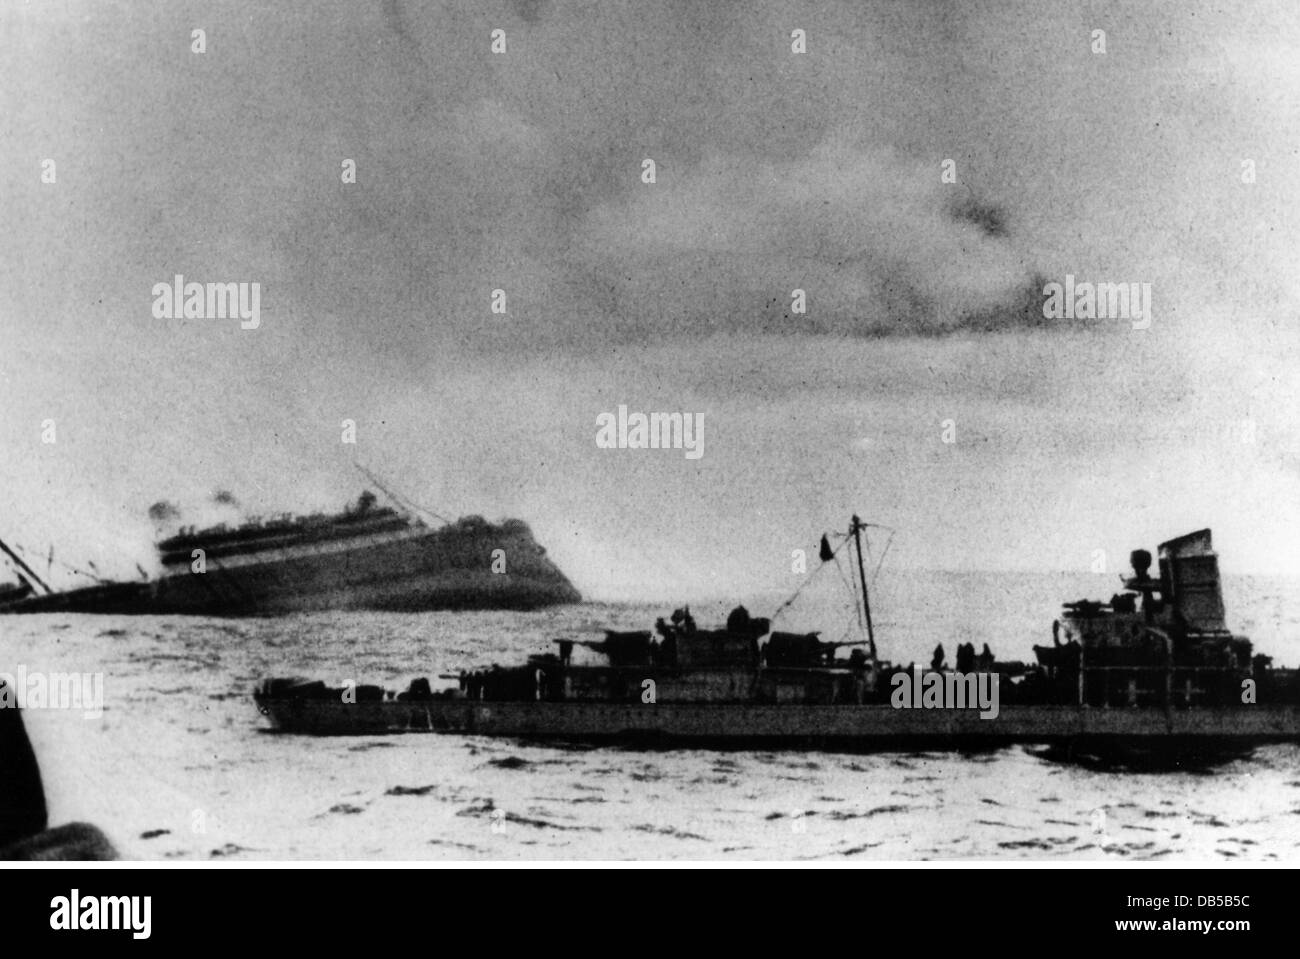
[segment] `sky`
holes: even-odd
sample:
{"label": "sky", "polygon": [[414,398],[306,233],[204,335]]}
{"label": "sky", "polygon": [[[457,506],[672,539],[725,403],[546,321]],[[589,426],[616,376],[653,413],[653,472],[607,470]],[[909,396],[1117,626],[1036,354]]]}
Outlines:
{"label": "sky", "polygon": [[[0,2],[0,425],[0,537],[72,564],[129,576],[152,556],[148,505],[168,498],[192,521],[211,517],[213,492],[229,489],[249,515],[339,508],[366,486],[359,460],[412,500],[442,514],[522,517],[583,592],[594,598],[754,590],[793,582],[792,555],[856,513],[897,530],[888,563],[898,569],[1089,570],[1123,571],[1128,551],[1209,525],[1227,571],[1300,575],[1300,410],[1296,401],[1300,289],[1300,9],[1292,3],[823,2],[176,2]],[[152,287],[179,274],[198,282],[260,282],[261,326],[243,330],[238,320],[155,318]],[[1078,281],[1151,284],[1151,322],[1043,317],[1044,284]],[[703,452],[598,448],[597,417],[618,408],[702,417]],[[506,313],[491,312],[493,290],[506,292]],[[356,423],[356,444],[342,443],[343,420]],[[805,290],[807,312],[791,310],[793,290]]]}

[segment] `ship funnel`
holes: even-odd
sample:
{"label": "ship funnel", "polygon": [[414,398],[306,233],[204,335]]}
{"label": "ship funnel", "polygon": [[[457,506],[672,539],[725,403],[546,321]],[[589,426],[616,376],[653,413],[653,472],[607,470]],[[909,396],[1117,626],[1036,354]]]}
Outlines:
{"label": "ship funnel", "polygon": [[1217,556],[1213,550],[1210,531],[1206,529],[1162,543],[1159,548],[1161,578],[1167,585],[1174,608],[1182,615],[1190,630],[1202,632],[1226,632],[1225,618]]}

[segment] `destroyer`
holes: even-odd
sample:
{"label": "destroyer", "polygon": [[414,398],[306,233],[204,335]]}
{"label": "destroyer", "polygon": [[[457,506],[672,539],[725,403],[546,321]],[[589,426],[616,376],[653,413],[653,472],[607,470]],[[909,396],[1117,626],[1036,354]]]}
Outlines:
{"label": "destroyer", "polygon": [[[1225,629],[1218,569],[1208,529],[1161,544],[1159,577],[1149,575],[1151,556],[1141,549],[1133,554],[1134,575],[1110,602],[1070,602],[1053,628],[1053,645],[1036,647],[1037,663],[997,662],[968,645],[958,646],[958,670],[969,673],[971,660],[997,677],[997,719],[981,719],[978,700],[963,708],[901,709],[890,704],[895,677],[910,671],[878,658],[860,544],[865,525],[855,517],[840,544],[857,552],[863,639],[825,643],[815,634],[773,632],[769,621],[736,609],[723,630],[698,630],[686,610],[644,632],[607,632],[601,640],[557,639],[558,651],[530,656],[524,665],[462,673],[457,688],[433,692],[427,680],[416,680],[401,694],[375,687],[337,688],[297,679],[265,679],[254,693],[256,704],[278,731],[319,734],[434,732],[590,741],[638,741],[695,746],[878,748],[958,747],[1016,742],[1154,746],[1162,750],[1300,739],[1300,673],[1272,668],[1267,656],[1253,656],[1250,641]],[[947,684],[942,648],[921,681]],[[575,647],[597,655],[598,663],[573,662]],[[823,566],[839,552],[823,537]]]}

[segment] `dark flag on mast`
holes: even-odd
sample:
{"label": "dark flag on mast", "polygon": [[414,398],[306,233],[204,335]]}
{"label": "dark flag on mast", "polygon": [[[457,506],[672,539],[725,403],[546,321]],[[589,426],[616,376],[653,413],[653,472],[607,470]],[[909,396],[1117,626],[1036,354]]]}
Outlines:
{"label": "dark flag on mast", "polygon": [[834,558],[834,553],[825,534],[821,537],[820,551],[819,555],[822,562],[828,562]]}

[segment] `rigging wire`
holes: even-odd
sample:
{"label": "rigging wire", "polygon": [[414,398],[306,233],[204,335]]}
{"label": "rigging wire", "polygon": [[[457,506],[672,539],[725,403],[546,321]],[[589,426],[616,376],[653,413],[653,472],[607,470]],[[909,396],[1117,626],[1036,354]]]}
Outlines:
{"label": "rigging wire", "polygon": [[[816,569],[808,577],[789,598],[778,607],[771,617],[773,623],[795,602],[803,591],[825,568],[833,562],[848,595],[857,597],[849,575],[841,564],[839,558],[839,553],[850,541],[850,537],[844,534],[835,534],[841,541],[833,550],[829,561],[825,561]],[[855,597],[851,604],[853,608],[857,625],[859,631],[865,631],[864,611]],[[845,630],[844,636],[847,637],[852,631],[852,625]],[[882,552],[881,563],[884,557]]]}
{"label": "rigging wire", "polygon": [[859,604],[856,600],[854,589],[851,580],[851,576],[844,571],[843,567],[841,567],[837,556],[833,556],[836,566],[840,573],[842,582],[848,595],[855,597],[852,603],[857,623],[859,629],[864,629],[864,624],[862,611]]}
{"label": "rigging wire", "polygon": [[400,506],[411,512],[422,512],[435,518],[446,524],[451,525],[451,520],[434,511],[401,496],[389,488],[370,470],[355,459],[352,464],[360,471],[386,495]]}
{"label": "rigging wire", "polygon": [[894,536],[894,530],[889,530],[889,537],[878,561],[871,580],[872,585],[874,585],[883,565],[884,560],[892,543]]}
{"label": "rigging wire", "polygon": [[[788,599],[778,606],[770,618],[773,623],[788,607],[794,603],[802,592],[827,566],[828,562],[822,562],[795,591]],[[844,542],[832,552],[832,560],[837,555],[839,550],[843,548]],[[839,568],[838,560],[835,567]]]}

